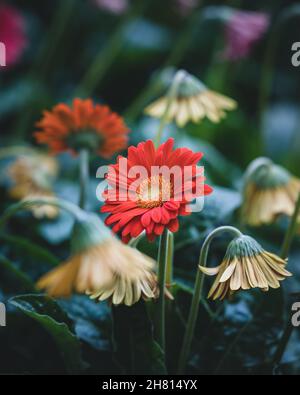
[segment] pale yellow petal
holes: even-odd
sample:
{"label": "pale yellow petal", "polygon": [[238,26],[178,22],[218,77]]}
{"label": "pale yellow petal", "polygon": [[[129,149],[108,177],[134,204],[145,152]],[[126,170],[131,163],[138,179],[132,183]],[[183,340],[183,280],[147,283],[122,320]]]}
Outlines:
{"label": "pale yellow petal", "polygon": [[223,282],[227,281],[232,275],[235,269],[237,264],[238,264],[238,260],[236,259],[234,259],[229,265],[223,273],[219,281],[222,283]]}
{"label": "pale yellow petal", "polygon": [[230,289],[234,291],[238,290],[241,288],[242,280],[242,275],[241,262],[238,262],[232,275],[230,281]]}
{"label": "pale yellow petal", "polygon": [[211,276],[213,276],[219,273],[220,269],[222,266],[222,264],[217,267],[213,268],[203,267],[205,266],[199,266],[199,269],[205,274]]}
{"label": "pale yellow petal", "polygon": [[181,100],[179,104],[178,105],[178,109],[176,117],[176,121],[179,127],[184,127],[189,120],[189,109],[186,100]]}
{"label": "pale yellow petal", "polygon": [[153,116],[151,117],[161,118],[164,114],[166,109],[167,103],[167,99],[166,97],[162,97],[151,104],[145,108],[144,112],[148,115]]}

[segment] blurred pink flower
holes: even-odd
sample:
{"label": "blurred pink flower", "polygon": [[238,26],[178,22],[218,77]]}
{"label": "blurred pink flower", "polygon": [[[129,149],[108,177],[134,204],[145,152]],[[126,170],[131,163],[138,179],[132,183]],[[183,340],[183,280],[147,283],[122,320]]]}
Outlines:
{"label": "blurred pink flower", "polygon": [[176,0],[176,9],[180,15],[181,14],[182,16],[186,16],[188,15],[196,8],[199,3],[199,0]]}
{"label": "blurred pink flower", "polygon": [[25,19],[22,15],[16,8],[9,5],[6,5],[0,2],[0,42],[4,43],[6,50],[6,65],[10,66],[16,63],[20,58],[27,44],[27,38],[25,26]]}
{"label": "blurred pink flower", "polygon": [[225,36],[226,46],[222,54],[222,57],[228,60],[233,60],[233,61],[244,58],[249,54],[254,44],[261,39],[261,38],[266,31],[269,25],[269,17],[266,13],[260,12],[256,12],[234,11],[229,18],[225,27]]}
{"label": "blurred pink flower", "polygon": [[122,14],[128,9],[129,5],[129,1],[127,0],[93,0],[96,5],[100,8],[104,10],[117,15]]}

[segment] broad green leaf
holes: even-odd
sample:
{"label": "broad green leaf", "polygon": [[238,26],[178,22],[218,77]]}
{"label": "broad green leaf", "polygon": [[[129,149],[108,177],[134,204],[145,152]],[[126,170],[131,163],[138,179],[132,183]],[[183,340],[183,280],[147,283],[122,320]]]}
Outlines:
{"label": "broad green leaf", "polygon": [[84,342],[88,343],[91,347],[99,352],[104,351],[111,351],[110,339],[111,333],[111,318],[110,309],[106,303],[97,303],[84,295],[73,295],[71,298],[59,300],[59,304],[67,313],[69,317],[73,320],[77,336]]}
{"label": "broad green leaf", "polygon": [[35,286],[31,279],[23,272],[19,269],[7,258],[0,254],[0,285],[2,289],[8,292],[16,291],[21,292],[35,292]]}
{"label": "broad green leaf", "polygon": [[81,359],[80,342],[71,330],[71,321],[62,309],[53,299],[46,296],[38,295],[23,295],[10,299],[10,303],[11,303],[18,308],[25,314],[41,324],[44,328],[52,337],[58,349],[65,364],[66,370],[71,374],[79,373],[83,367],[83,363]]}
{"label": "broad green leaf", "polygon": [[147,314],[146,306],[144,302],[140,302],[130,307],[122,306],[113,306],[113,340],[115,348],[117,362],[122,366],[124,374],[166,374],[166,370],[164,362],[164,354],[160,347],[155,341],[153,337],[152,325]]}

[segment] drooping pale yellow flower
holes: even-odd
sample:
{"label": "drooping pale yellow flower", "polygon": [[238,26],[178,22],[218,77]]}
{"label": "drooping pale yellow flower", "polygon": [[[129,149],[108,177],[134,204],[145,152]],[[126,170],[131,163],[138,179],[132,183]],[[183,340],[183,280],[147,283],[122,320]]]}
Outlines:
{"label": "drooping pale yellow flower", "polygon": [[113,235],[95,215],[89,215],[76,224],[72,240],[72,254],[69,260],[40,279],[37,284],[38,288],[47,290],[48,294],[55,297],[69,297],[73,292],[86,293],[93,298],[101,301],[108,300],[116,305],[123,304],[130,306],[142,298],[148,299],[157,297],[157,284],[154,272],[155,263],[152,259],[135,249],[124,244]]}
{"label": "drooping pale yellow flower", "polygon": [[[8,174],[13,184],[9,190],[9,193],[12,198],[17,200],[41,198],[46,197],[53,197],[55,196],[52,190],[52,180],[56,177],[58,170],[58,165],[56,160],[50,156],[39,154],[34,154],[30,155],[23,155],[16,159],[8,168]],[[31,208],[33,215],[37,218],[41,218],[45,217],[50,218],[55,218],[58,214],[58,209],[52,206],[44,205],[44,206]]]}
{"label": "drooping pale yellow flower", "polygon": [[[280,215],[292,216],[300,190],[300,180],[292,175],[282,167],[274,164],[271,160],[260,160],[264,158],[260,158],[249,165],[249,169],[246,173],[244,189],[244,199],[241,212],[244,223],[254,226],[273,223]],[[255,163],[259,164],[257,167]]]}
{"label": "drooping pale yellow flower", "polygon": [[[197,123],[201,121],[206,117],[212,122],[217,123],[221,121],[226,115],[225,111],[234,110],[237,106],[236,101],[207,88],[200,80],[186,72],[181,72],[185,74],[178,87],[176,96],[169,108],[168,117],[167,116],[169,122],[174,120],[178,125],[179,127],[183,127],[190,121]],[[146,114],[156,118],[162,118],[166,111],[168,103],[168,97],[164,96],[148,106],[145,110]]]}
{"label": "drooping pale yellow flower", "polygon": [[208,298],[217,299],[223,299],[229,296],[239,290],[248,290],[252,288],[259,288],[263,291],[267,291],[271,288],[280,288],[280,282],[292,274],[285,269],[288,260],[284,260],[272,253],[266,251],[251,237],[244,235],[234,239],[229,245],[225,256],[220,266],[214,268],[210,268],[199,266],[200,270],[204,273],[211,276],[218,275],[208,295]]}

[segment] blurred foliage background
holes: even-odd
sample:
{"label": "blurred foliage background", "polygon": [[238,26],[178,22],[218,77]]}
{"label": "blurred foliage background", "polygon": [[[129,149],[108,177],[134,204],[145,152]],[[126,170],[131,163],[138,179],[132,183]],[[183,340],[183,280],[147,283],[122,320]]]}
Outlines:
{"label": "blurred foliage background", "polygon": [[[73,0],[37,1],[14,0],[8,3],[21,14],[25,24],[24,41],[19,58],[6,67],[0,67],[0,133],[1,184],[0,207],[2,211],[13,202],[8,193],[10,183],[7,168],[16,155],[1,156],[11,146],[34,146],[33,132],[42,112],[59,102],[70,102],[75,97],[91,97],[96,101],[105,103],[123,115],[131,130],[129,142],[133,144],[154,136],[158,122],[143,115],[143,107],[164,92],[168,72],[162,78],[159,71],[166,67],[184,68],[201,79],[207,86],[238,101],[240,107],[219,124],[215,125],[206,120],[199,125],[189,124],[182,130],[171,124],[163,137],[174,136],[177,145],[203,151],[207,175],[216,192],[207,199],[204,211],[184,219],[175,241],[175,302],[169,313],[167,334],[169,354],[168,370],[174,372],[177,355],[189,306],[199,251],[203,239],[214,227],[224,224],[239,225],[238,210],[241,200],[240,188],[242,175],[248,163],[257,156],[266,155],[300,177],[299,157],[300,145],[299,123],[300,69],[291,65],[291,46],[299,37],[300,6],[298,1],[285,0],[253,1],[248,0],[216,1],[152,0],[120,1],[117,8],[104,1]],[[84,296],[75,296],[69,300],[56,302],[36,294],[33,283],[40,275],[68,256],[71,219],[62,213],[57,220],[37,220],[28,213],[22,213],[14,218],[0,235],[0,301],[5,302],[8,310],[7,328],[0,328],[0,373],[148,373],[160,371],[156,365],[142,363],[143,349],[147,349],[147,330],[141,334],[139,325],[123,329],[136,336],[136,366],[129,366],[127,344],[119,344],[117,356],[112,351],[118,342],[117,334],[111,343],[112,323],[110,310],[104,303],[97,305]],[[262,295],[256,291],[238,295],[233,301],[222,303],[203,303],[200,315],[197,337],[188,369],[189,373],[270,373],[267,362],[273,352],[290,310],[291,294],[300,290],[299,245],[298,239],[292,251],[289,269],[295,276],[284,284],[285,299],[275,291]],[[235,61],[222,58],[221,54],[225,45],[224,18],[229,8],[263,12],[270,16],[269,28],[246,57]],[[54,188],[59,197],[78,202],[77,159],[65,154],[59,156],[60,172]],[[279,252],[287,222],[284,218],[273,226],[247,230],[273,252]],[[295,330],[280,369],[281,373],[299,373],[300,365],[299,331]],[[221,259],[227,240],[218,240],[210,259],[213,266]],[[95,196],[97,180],[94,176],[90,188],[89,209],[98,212],[100,205]],[[144,242],[140,245],[144,252],[155,257],[157,245]],[[103,162],[101,158],[93,158],[92,175]],[[0,12],[0,42],[4,23]],[[137,305],[130,314],[140,317]]]}

